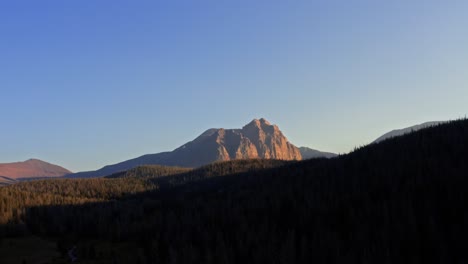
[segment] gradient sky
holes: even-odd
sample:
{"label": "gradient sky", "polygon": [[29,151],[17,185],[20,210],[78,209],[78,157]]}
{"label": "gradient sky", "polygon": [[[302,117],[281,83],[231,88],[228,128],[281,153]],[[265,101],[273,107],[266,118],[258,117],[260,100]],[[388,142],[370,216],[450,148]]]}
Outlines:
{"label": "gradient sky", "polygon": [[9,0],[0,3],[0,163],[37,158],[61,165],[75,171],[94,169],[144,154],[172,150],[212,127],[238,128],[255,118],[264,117],[277,125],[295,145],[343,153],[371,141],[390,130],[428,121],[454,119],[466,116],[468,106],[468,1],[349,0],[261,1],[244,0],[228,1],[195,1],[45,0]]}

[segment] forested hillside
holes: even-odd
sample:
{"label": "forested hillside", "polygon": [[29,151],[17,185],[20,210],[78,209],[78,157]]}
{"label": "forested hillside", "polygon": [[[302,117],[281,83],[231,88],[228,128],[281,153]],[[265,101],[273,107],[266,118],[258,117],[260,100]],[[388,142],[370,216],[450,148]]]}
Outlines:
{"label": "forested hillside", "polygon": [[131,175],[110,179],[46,181],[30,182],[0,188],[0,215],[3,223],[2,236],[28,236],[32,234],[55,240],[66,258],[66,248],[76,244],[79,263],[463,263],[468,261],[466,246],[468,214],[467,204],[468,174],[468,120],[459,120],[357,149],[350,154],[331,159],[318,159],[296,162],[262,161],[258,160],[217,163],[198,169],[167,176]]}
{"label": "forested hillside", "polygon": [[113,174],[105,177],[106,178],[125,178],[129,177],[146,178],[155,178],[167,176],[171,175],[184,173],[189,171],[192,169],[186,168],[177,167],[173,167],[158,165],[146,165],[142,166],[139,166],[135,168],[125,171]]}

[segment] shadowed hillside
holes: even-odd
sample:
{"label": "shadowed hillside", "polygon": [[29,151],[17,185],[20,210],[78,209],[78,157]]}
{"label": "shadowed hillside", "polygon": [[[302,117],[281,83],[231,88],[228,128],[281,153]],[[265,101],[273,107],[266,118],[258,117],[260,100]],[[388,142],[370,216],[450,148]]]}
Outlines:
{"label": "shadowed hillside", "polygon": [[229,175],[235,175],[253,173],[259,173],[264,170],[280,167],[286,164],[294,163],[296,161],[286,161],[266,159],[253,159],[249,160],[237,160],[221,162],[216,162],[184,173],[172,175],[171,177],[167,177],[155,178],[150,181],[162,190],[167,190],[171,191],[173,187],[189,184],[215,177],[219,177]]}
{"label": "shadowed hillside", "polygon": [[110,179],[115,178],[125,178],[129,177],[142,178],[155,178],[167,176],[184,173],[193,170],[188,168],[174,167],[165,166],[157,165],[143,165],[145,166],[140,166],[129,170],[113,174],[105,177]]}
{"label": "shadowed hillside", "polygon": [[214,177],[251,172],[256,172],[267,169],[279,167],[294,161],[286,161],[266,159],[251,159],[249,160],[238,160],[217,162],[194,169],[153,165],[139,166],[139,167],[105,177],[109,179],[118,178],[123,178],[132,177],[146,180],[159,188],[163,187],[165,188],[194,182]]}
{"label": "shadowed hillside", "polygon": [[[31,191],[20,189],[16,185],[1,188],[0,212],[5,212],[5,208],[18,208],[17,213],[5,218],[9,224],[3,225],[3,232],[10,235],[35,234],[45,237],[61,238],[58,242],[59,248],[71,244],[77,245],[81,263],[90,263],[94,261],[130,263],[129,256],[133,256],[133,262],[146,263],[392,263],[463,263],[468,261],[465,245],[468,217],[466,190],[468,186],[468,120],[461,120],[429,128],[360,148],[349,154],[332,159],[318,159],[282,164],[278,167],[266,166],[257,170],[229,171],[234,163],[211,164],[214,177],[204,177],[180,182],[162,190],[151,187],[145,191],[111,198],[101,198],[96,202],[65,205],[50,199],[45,203],[38,202],[49,194],[37,194],[25,209],[21,209]],[[181,174],[147,180],[156,186],[163,180],[177,179]],[[112,240],[114,250],[102,244]],[[105,183],[123,179],[98,179]],[[71,192],[67,197],[72,201],[77,194]],[[122,180],[138,179],[138,177],[127,177]]]}

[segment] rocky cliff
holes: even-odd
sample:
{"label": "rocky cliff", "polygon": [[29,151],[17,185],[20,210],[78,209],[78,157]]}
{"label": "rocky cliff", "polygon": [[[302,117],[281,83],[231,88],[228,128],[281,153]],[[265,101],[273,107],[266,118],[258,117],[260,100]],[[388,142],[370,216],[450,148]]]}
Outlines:
{"label": "rocky cliff", "polygon": [[194,140],[173,151],[173,159],[181,161],[181,165],[193,167],[204,165],[216,161],[225,161],[239,159],[251,159],[255,158],[266,159],[291,160],[301,160],[302,158],[299,149],[290,143],[276,125],[272,125],[264,119],[255,119],[241,129],[210,129],[206,131]]}

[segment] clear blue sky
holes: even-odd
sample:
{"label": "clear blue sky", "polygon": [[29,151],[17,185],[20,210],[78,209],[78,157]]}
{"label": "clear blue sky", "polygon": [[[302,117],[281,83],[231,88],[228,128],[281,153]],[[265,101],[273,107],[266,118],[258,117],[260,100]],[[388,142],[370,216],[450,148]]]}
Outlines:
{"label": "clear blue sky", "polygon": [[33,157],[59,164],[75,171],[94,169],[140,155],[174,149],[211,127],[238,128],[256,117],[264,117],[277,124],[295,145],[346,153],[356,146],[368,143],[387,131],[431,120],[453,119],[465,116],[468,106],[468,1],[349,0],[259,1],[246,0],[226,1],[135,1],[105,0],[93,1],[12,0],[0,2],[0,162],[24,160]]}

